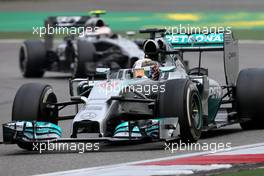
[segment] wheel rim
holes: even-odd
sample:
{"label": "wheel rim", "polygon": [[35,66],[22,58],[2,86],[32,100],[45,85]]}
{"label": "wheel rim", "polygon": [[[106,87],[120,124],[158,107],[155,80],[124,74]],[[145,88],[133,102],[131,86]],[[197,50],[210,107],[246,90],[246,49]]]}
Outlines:
{"label": "wheel rim", "polygon": [[53,94],[53,90],[49,87],[48,87],[44,95],[43,96],[41,106],[41,110],[40,108],[41,114],[45,115],[41,118],[44,118],[45,122],[48,118],[50,120],[47,120],[53,123],[57,124],[57,119],[56,119],[58,115],[56,111],[53,111],[45,106],[47,105],[45,104],[50,103],[56,103],[57,101],[57,99],[54,93]]}
{"label": "wheel rim", "polygon": [[201,107],[200,100],[197,94],[195,94],[197,93],[193,94],[190,106],[191,106],[190,111],[190,115],[192,122],[196,129],[200,129],[202,125],[202,120]]}

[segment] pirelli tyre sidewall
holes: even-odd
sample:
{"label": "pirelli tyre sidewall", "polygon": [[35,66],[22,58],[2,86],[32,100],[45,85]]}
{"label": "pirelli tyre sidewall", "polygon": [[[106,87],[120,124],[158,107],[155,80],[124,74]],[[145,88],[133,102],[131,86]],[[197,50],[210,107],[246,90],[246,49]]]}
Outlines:
{"label": "pirelli tyre sidewall", "polygon": [[200,138],[202,129],[202,106],[201,101],[198,90],[197,89],[195,85],[189,81],[187,81],[185,85],[184,91],[182,99],[183,103],[182,111],[181,112],[179,108],[179,117],[180,131],[180,135],[183,141],[186,142],[195,142]]}
{"label": "pirelli tyre sidewall", "polygon": [[191,81],[187,79],[179,79],[175,80],[168,80],[165,84],[165,92],[160,94],[160,117],[178,117],[179,119],[180,130],[180,134],[182,141],[187,142],[196,142],[200,138],[202,130],[203,125],[202,110],[202,105],[200,95],[198,90],[195,84]]}

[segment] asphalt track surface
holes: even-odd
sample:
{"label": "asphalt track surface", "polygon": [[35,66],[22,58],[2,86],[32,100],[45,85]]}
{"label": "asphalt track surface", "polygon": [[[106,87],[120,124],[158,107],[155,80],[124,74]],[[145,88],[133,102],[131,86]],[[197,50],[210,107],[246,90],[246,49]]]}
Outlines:
{"label": "asphalt track surface", "polygon": [[[101,152],[87,152],[80,154],[73,152],[47,152],[40,154],[36,152],[30,152],[22,150],[15,145],[6,145],[0,144],[0,175],[23,175],[36,174],[82,168],[121,163],[168,156],[177,155],[185,153],[196,152],[194,151],[179,151],[172,153],[164,150],[164,143],[154,143],[152,144],[143,144],[124,146],[109,146],[103,147]],[[13,99],[18,88],[23,84],[29,82],[38,82],[47,83],[53,86],[55,92],[60,100],[68,100],[68,75],[60,73],[47,73],[43,79],[23,79],[18,68],[18,55],[19,43],[0,42],[0,124],[10,121],[12,104]],[[258,143],[263,141],[264,130],[246,131],[242,131],[239,125],[234,125],[206,133],[199,142],[201,143],[205,142],[210,143],[221,142],[226,143],[231,142],[233,146]],[[263,50],[264,44],[239,44],[240,54],[240,68],[251,67],[264,67],[263,54]],[[216,53],[205,54],[203,61],[204,65],[209,67],[209,74],[214,78],[223,82],[223,75],[222,54]],[[60,123],[64,131],[63,135],[68,136],[71,132],[71,121],[65,121]],[[191,64],[198,63],[198,55],[187,55],[190,60]],[[0,139],[2,142],[2,129],[0,129]]]}
{"label": "asphalt track surface", "polygon": [[200,0],[138,0],[79,0],[40,0],[35,1],[31,0],[5,0],[1,2],[0,11],[41,11],[86,11],[98,9],[104,9],[110,11],[149,11],[162,12],[193,11],[264,11],[264,0]]}

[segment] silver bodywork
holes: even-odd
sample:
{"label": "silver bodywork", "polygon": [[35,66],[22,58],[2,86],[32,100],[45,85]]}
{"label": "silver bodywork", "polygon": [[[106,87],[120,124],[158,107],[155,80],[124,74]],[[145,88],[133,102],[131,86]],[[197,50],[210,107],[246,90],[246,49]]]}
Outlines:
{"label": "silver bodywork", "polygon": [[86,35],[88,36],[78,37],[82,40],[86,40],[92,42],[105,42],[110,43],[112,44],[120,47],[123,53],[124,53],[131,58],[133,57],[140,58],[144,58],[144,52],[140,49],[139,48],[137,44],[136,46],[136,43],[125,37],[120,36],[122,35],[117,35],[116,38],[112,38],[101,36],[102,37],[95,35],[97,36],[90,35]]}
{"label": "silver bodywork", "polygon": [[[136,43],[126,38],[119,35],[118,34],[117,38],[112,38],[101,36],[95,36],[91,35],[93,36],[87,36],[77,37],[76,40],[74,40],[72,41],[75,48],[76,48],[75,51],[77,51],[77,40],[83,40],[88,41],[92,43],[99,42],[106,42],[112,44],[113,46],[117,46],[120,47],[121,52],[130,58],[137,58],[141,59],[144,58],[144,52],[140,49]],[[65,54],[65,48],[67,47],[67,43],[65,42],[64,42],[57,45],[56,50],[60,60],[63,61],[67,60],[66,59]],[[78,53],[74,53],[77,55],[78,55]]]}
{"label": "silver bodywork", "polygon": [[[93,81],[81,80],[87,82],[87,84],[93,87],[88,97],[84,97],[85,103],[80,109],[73,121],[73,123],[78,122],[87,121],[95,121],[99,123],[100,127],[100,135],[105,136],[107,125],[111,111],[113,110],[111,106],[115,106],[117,102],[108,103],[112,96],[118,96],[122,94],[122,90],[124,90],[127,86],[135,84],[157,84],[157,81],[154,81],[148,78],[135,79],[127,78],[126,72],[130,69],[124,69],[119,71],[116,78],[107,80],[99,81]],[[169,57],[163,70],[174,68],[173,71],[165,72],[161,76],[161,82],[163,78],[165,80],[172,79],[183,79],[185,78],[200,82],[203,86],[203,93],[201,96],[203,108],[203,115],[208,116],[208,98],[221,98],[223,94],[220,84],[206,76],[189,76],[185,70],[184,67],[178,58],[175,62],[174,59]],[[177,116],[169,118],[164,118],[160,119],[159,128],[159,139],[169,139],[173,137],[176,138],[180,135],[180,128]],[[170,125],[174,126],[174,130],[164,128],[166,125]],[[168,74],[166,79],[165,74]],[[118,79],[118,75],[120,78]],[[122,74],[122,76],[119,75]]]}
{"label": "silver bodywork", "polygon": [[[160,65],[160,71],[159,80],[155,81],[147,77],[135,78],[131,74],[134,69],[121,69],[111,73],[106,68],[107,79],[99,81],[100,80],[76,79],[70,80],[70,94],[72,98],[70,102],[52,104],[59,106],[66,106],[65,104],[76,105],[76,113],[73,118],[73,130],[71,140],[85,140],[80,138],[79,134],[84,134],[88,136],[94,136],[92,140],[98,140],[103,139],[112,140],[116,140],[114,131],[116,127],[125,122],[129,124],[124,128],[131,132],[137,132],[149,121],[159,120],[159,123],[155,123],[158,128],[158,139],[163,139],[168,140],[178,138],[181,134],[179,118],[169,115],[158,117],[159,112],[155,111],[155,106],[161,106],[158,102],[160,97],[152,91],[150,95],[147,95],[145,90],[138,93],[137,91],[127,92],[132,85],[161,85],[167,83],[172,80],[184,79],[188,81],[189,86],[186,90],[186,94],[190,93],[191,88],[195,88],[202,105],[201,110],[200,117],[208,121],[203,124],[201,131],[204,128],[211,129],[211,126],[217,127],[217,122],[216,117],[224,115],[225,121],[219,124],[223,126],[231,123],[238,122],[232,119],[229,122],[229,118],[228,109],[225,107],[225,113],[220,112],[225,97],[233,98],[229,90],[233,88],[237,74],[238,53],[237,52],[237,42],[230,37],[224,40],[216,45],[212,46],[199,46],[181,47],[182,43],[173,47],[178,50],[169,49],[170,45],[166,45],[167,49],[163,52],[158,50],[155,54],[161,54],[156,58]],[[187,70],[183,64],[183,52],[202,52],[205,51],[225,51],[224,58],[225,73],[227,85],[222,86],[216,81],[208,77],[208,72],[200,74],[202,69],[200,64],[198,68],[193,68],[193,70]],[[148,40],[154,43],[159,41],[163,43],[163,37]],[[81,92],[80,89],[81,85],[89,88]],[[186,105],[187,113],[190,103],[187,98]],[[9,138],[13,137],[16,133],[16,130],[11,130],[12,133]],[[130,135],[122,137],[131,140]],[[228,93],[223,93],[224,87],[227,89]],[[140,131],[141,135],[145,137],[144,131]],[[151,47],[149,51],[149,55],[153,51]],[[114,42],[127,41],[124,39]],[[233,103],[229,100],[224,103]],[[131,123],[134,125],[131,130]],[[105,41],[110,39],[101,39]],[[172,109],[173,105],[168,107]],[[230,45],[229,49],[225,48]],[[91,139],[86,138],[89,142]],[[84,104],[79,107],[81,103]],[[188,118],[190,124],[190,118]]]}

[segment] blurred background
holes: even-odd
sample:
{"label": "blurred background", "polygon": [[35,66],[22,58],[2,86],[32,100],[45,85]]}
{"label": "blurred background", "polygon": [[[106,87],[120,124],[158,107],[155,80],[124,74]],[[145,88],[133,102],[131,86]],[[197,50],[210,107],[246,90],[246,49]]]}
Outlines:
{"label": "blurred background", "polygon": [[236,37],[240,39],[255,39],[259,40],[264,39],[264,0],[129,0],[43,0],[0,0],[0,38],[32,38],[32,31],[33,26],[43,26],[43,21],[47,16],[56,15],[87,15],[90,10],[102,9],[107,11],[107,14],[103,17],[116,32],[121,32],[129,30],[136,30],[147,27],[174,26],[179,24],[197,26],[230,26],[235,33]]}
{"label": "blurred background", "polygon": [[[257,40],[264,40],[264,0],[0,0],[0,125],[11,120],[12,105],[15,94],[19,87],[23,84],[31,82],[39,82],[52,85],[59,101],[68,101],[70,97],[68,91],[68,80],[71,74],[49,72],[45,73],[44,79],[24,79],[21,74],[19,68],[18,55],[20,47],[25,38],[38,38],[38,36],[33,34],[33,27],[39,27],[43,26],[44,20],[49,16],[64,15],[89,15],[89,11],[100,9],[108,12],[102,16],[115,32],[124,33],[131,30],[136,31],[142,28],[153,27],[186,25],[204,27],[214,26],[231,27],[236,37],[242,40],[239,44],[240,69],[251,67],[264,67],[263,56],[264,41],[254,41]],[[22,151],[15,145],[0,145],[0,175],[27,175],[36,174],[80,168],[122,163],[144,159],[148,159],[160,157],[171,156],[171,153],[165,153],[159,144],[151,146],[148,144],[144,146],[109,148],[114,152],[97,152],[96,156],[91,153],[87,153],[83,155],[74,155],[70,153],[58,154],[60,153],[37,155]],[[240,127],[237,125],[221,130],[210,133],[207,137],[203,138],[200,142],[232,142],[232,146],[256,143],[260,141],[259,137],[264,135],[263,130],[247,132],[242,132]],[[221,83],[224,83],[223,54],[218,52],[213,52],[209,53],[203,53],[202,67],[209,68],[209,76],[217,80]],[[71,133],[72,121],[59,122],[63,130],[63,136],[68,137]],[[199,53],[188,53],[185,57],[189,60],[190,67],[198,65],[198,61]],[[0,126],[0,142],[2,139],[2,126]],[[72,108],[67,111],[71,112]]]}

